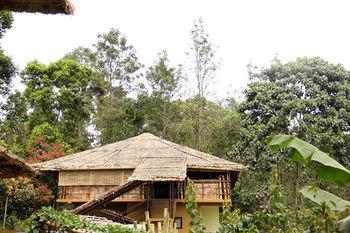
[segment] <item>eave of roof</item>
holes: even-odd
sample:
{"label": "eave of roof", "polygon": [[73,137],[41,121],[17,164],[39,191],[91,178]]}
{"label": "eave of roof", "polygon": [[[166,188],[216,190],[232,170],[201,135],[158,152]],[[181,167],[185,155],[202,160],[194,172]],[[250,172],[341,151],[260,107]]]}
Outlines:
{"label": "eave of roof", "polygon": [[7,10],[15,12],[37,13],[50,14],[64,14],[69,15],[74,13],[74,7],[70,1],[71,0],[49,0],[51,1],[43,0],[9,0],[5,1],[0,1],[0,10]]}
{"label": "eave of roof", "polygon": [[21,176],[26,176],[28,177],[36,175],[36,173],[34,169],[33,170],[29,164],[28,164],[23,160],[18,157],[5,149],[4,147],[0,147],[0,178],[11,178]]}

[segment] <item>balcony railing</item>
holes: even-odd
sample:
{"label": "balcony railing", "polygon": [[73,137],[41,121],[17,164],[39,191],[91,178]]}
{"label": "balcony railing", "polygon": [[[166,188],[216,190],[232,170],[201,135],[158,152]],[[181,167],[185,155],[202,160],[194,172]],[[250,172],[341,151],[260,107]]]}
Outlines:
{"label": "balcony railing", "polygon": [[[231,190],[230,184],[228,180],[212,179],[208,179],[206,180],[192,180],[195,188],[196,196],[197,200],[231,200]],[[69,201],[69,200],[78,201],[86,201],[91,199],[115,187],[116,186],[59,186],[59,200],[64,201],[64,200]],[[115,200],[135,201],[140,200],[146,199],[145,193],[147,193],[147,184],[141,185],[117,198]],[[181,182],[174,182],[174,198],[182,200],[185,198],[186,181]],[[157,189],[152,191],[156,193]],[[155,195],[150,195],[153,197]]]}
{"label": "balcony railing", "polygon": [[[99,195],[106,192],[115,187],[116,186],[107,186],[109,185],[98,186],[94,185],[96,186],[60,186],[59,188],[58,199],[61,200],[87,201],[98,196]],[[143,186],[139,186],[117,198],[115,199],[117,200],[121,199],[126,200],[137,200],[144,199],[144,188]]]}
{"label": "balcony railing", "polygon": [[[197,200],[209,200],[222,199],[226,199],[230,200],[231,198],[231,190],[229,181],[225,180],[217,180],[210,179],[206,180],[192,180],[195,189],[196,195]],[[180,199],[184,199],[185,197],[185,190],[187,185],[186,181],[182,182],[179,182],[180,184],[177,190],[176,197]]]}

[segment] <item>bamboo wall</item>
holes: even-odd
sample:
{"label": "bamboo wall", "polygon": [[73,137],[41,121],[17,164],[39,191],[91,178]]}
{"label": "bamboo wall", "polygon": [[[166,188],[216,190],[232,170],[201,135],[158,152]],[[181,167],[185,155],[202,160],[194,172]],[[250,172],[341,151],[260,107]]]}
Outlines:
{"label": "bamboo wall", "polygon": [[[70,201],[81,202],[85,202],[100,195],[109,190],[115,187],[115,186],[108,185],[110,186],[104,185],[93,185],[89,186],[59,186],[58,198],[59,202]],[[116,200],[128,200],[130,201],[144,199],[144,188],[140,186],[139,186],[115,199]]]}
{"label": "bamboo wall", "polygon": [[133,170],[79,170],[59,171],[59,179],[58,186],[78,186],[111,185],[120,185],[127,182],[127,178],[131,176]]}

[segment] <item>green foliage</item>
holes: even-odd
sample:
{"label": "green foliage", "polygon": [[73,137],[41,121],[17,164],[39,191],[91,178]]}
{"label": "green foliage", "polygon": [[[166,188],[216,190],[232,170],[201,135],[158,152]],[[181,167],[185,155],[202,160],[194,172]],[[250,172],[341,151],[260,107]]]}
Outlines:
{"label": "green foliage", "polygon": [[329,181],[335,182],[340,185],[344,185],[350,181],[350,171],[340,164],[335,160],[330,157],[325,153],[321,151],[316,147],[308,143],[293,136],[289,135],[277,135],[273,136],[269,136],[266,140],[267,144],[276,152],[282,148],[292,148],[292,152],[291,159],[301,163],[307,165],[311,162],[317,162],[317,177],[324,180]]}
{"label": "green foliage", "polygon": [[[293,136],[287,135],[277,135],[268,137],[266,141],[269,147],[274,150],[278,150],[282,148],[292,148],[292,154],[291,159],[308,166],[310,162],[314,161],[318,163],[316,168],[317,174],[317,178],[328,181],[333,181],[340,185],[344,185],[350,181],[350,172],[344,167],[325,153],[321,151],[316,147],[308,143]],[[330,193],[320,189],[308,186],[302,188],[299,192],[309,199],[319,204],[324,204],[332,210],[345,210],[349,206],[350,202],[342,200],[342,199]]]}
{"label": "green foliage", "polygon": [[37,147],[37,138],[41,136],[42,137],[44,137],[45,141],[50,144],[59,143],[63,142],[62,141],[62,136],[58,129],[58,128],[55,127],[46,122],[45,123],[35,126],[31,133],[30,137],[27,144],[28,148],[35,147]]}
{"label": "green foliage", "polygon": [[267,149],[264,145],[265,138],[272,134],[292,134],[311,143],[338,160],[347,167],[349,163],[349,137],[347,133],[350,119],[350,100],[349,96],[350,88],[348,81],[349,73],[343,66],[332,64],[318,57],[314,58],[300,58],[295,61],[284,64],[277,60],[269,67],[260,71],[250,70],[251,82],[245,91],[245,99],[239,107],[243,116],[241,136],[232,153],[232,159],[242,161],[253,169],[269,170],[272,164],[282,162],[286,159]]}
{"label": "green foliage", "polygon": [[205,228],[200,217],[196,200],[196,195],[194,186],[193,182],[189,181],[188,180],[185,192],[185,209],[191,220],[190,219],[190,224],[191,228],[190,229],[190,233],[205,233]]}
{"label": "green foliage", "polygon": [[335,195],[325,191],[316,187],[309,186],[305,186],[300,190],[299,191],[303,196],[307,198],[320,205],[324,204],[323,203],[331,209],[334,210],[339,211],[343,211],[347,209],[345,208],[350,208],[350,202],[342,199]]}
{"label": "green foliage", "polygon": [[338,232],[342,232],[339,227],[336,216],[329,216],[326,223],[322,209],[320,207],[309,209],[294,210],[287,208],[280,212],[269,213],[258,211],[252,213],[242,214],[238,209],[232,210],[228,207],[224,207],[223,210],[219,233],[286,233],[313,232],[325,233],[330,232],[334,233]]}
{"label": "green foliage", "polygon": [[64,232],[74,230],[83,230],[96,232],[117,233],[130,233],[135,232],[134,230],[116,225],[109,225],[103,226],[97,225],[81,219],[78,215],[73,214],[71,211],[65,210],[61,211],[55,210],[50,207],[43,207],[41,210],[31,216],[31,223],[26,232],[33,233],[39,233],[45,231],[45,225],[48,222],[57,226],[59,232]]}
{"label": "green foliage", "polygon": [[158,54],[158,59],[155,61],[153,66],[149,67],[146,73],[146,78],[149,82],[151,86],[152,94],[160,99],[168,101],[175,95],[179,88],[180,83],[183,78],[181,66],[177,68],[173,67],[170,67],[168,63],[169,63],[167,51],[165,50]]}
{"label": "green foliage", "polygon": [[[9,93],[11,81],[15,74],[16,69],[15,68],[14,64],[13,64],[11,59],[9,56],[5,55],[4,51],[0,48],[0,94],[2,95],[6,95]],[[1,17],[0,19],[1,21]]]}
{"label": "green foliage", "polygon": [[221,218],[219,233],[256,233],[260,232],[283,233],[316,232],[341,232],[339,229],[339,225],[337,222],[341,216],[322,206],[310,208],[292,209],[286,203],[283,187],[280,182],[277,167],[274,166],[270,174],[270,181],[266,192],[267,196],[266,204],[263,204],[264,208],[261,210],[255,210],[250,213],[241,213],[239,209],[231,209],[230,206],[224,206]]}
{"label": "green foliage", "polygon": [[127,43],[127,39],[118,29],[112,29],[107,33],[98,35],[97,41],[93,46],[93,50],[81,47],[66,55],[67,58],[74,59],[83,65],[89,66],[93,71],[94,85],[90,87],[95,91],[96,97],[94,100],[96,107],[93,122],[100,135],[99,143],[103,145],[109,143],[129,137],[134,136],[137,131],[133,124],[134,116],[131,101],[125,96],[134,90],[134,82],[138,77],[138,70],[142,67],[137,58],[135,49]]}
{"label": "green foliage", "polygon": [[191,64],[190,70],[191,72],[189,76],[193,78],[196,84],[196,93],[195,98],[196,104],[196,108],[194,112],[196,114],[195,123],[195,131],[196,139],[195,148],[201,150],[205,150],[206,137],[206,132],[207,128],[205,122],[205,118],[204,113],[206,101],[205,97],[208,91],[208,87],[215,77],[215,75],[218,65],[215,59],[215,52],[214,45],[210,42],[208,33],[205,31],[202,19],[197,19],[194,23],[193,27],[191,31],[191,45],[190,52],[188,53],[190,60]]}
{"label": "green foliage", "polygon": [[200,19],[196,20],[191,31],[191,43],[190,52],[188,53],[190,60],[192,64],[191,71],[191,75],[194,76],[195,82],[196,80],[197,94],[196,92],[198,98],[203,98],[206,93],[210,83],[215,77],[215,73],[218,68],[218,64],[215,60],[215,46],[210,42],[208,33],[205,31],[203,21],[200,17]]}
{"label": "green foliage", "polygon": [[19,92],[15,92],[8,97],[5,103],[1,106],[1,110],[3,114],[3,119],[0,124],[1,138],[7,143],[6,147],[11,151],[16,154],[20,156],[24,156],[27,154],[25,149],[27,141],[27,134],[26,130],[25,123],[28,119],[28,113],[27,115],[28,106],[27,102],[24,96]]}
{"label": "green foliage", "polygon": [[24,94],[32,111],[26,124],[30,133],[35,127],[45,123],[49,124],[54,127],[59,129],[63,141],[72,147],[74,151],[79,151],[90,147],[90,142],[89,135],[86,129],[90,120],[90,115],[93,109],[92,101],[94,93],[90,87],[93,86],[94,79],[90,79],[91,71],[72,60],[63,59],[46,66],[36,61],[29,63],[22,73],[22,77],[26,87]]}
{"label": "green foliage", "polygon": [[41,208],[41,206],[50,204],[51,198],[50,194],[46,186],[41,185],[35,181],[29,179],[21,178],[15,179],[8,179],[5,181],[0,180],[0,215],[1,219],[3,219],[5,200],[8,196],[8,218],[6,218],[6,226],[11,229],[15,229],[16,225],[21,221],[27,218],[34,212]]}
{"label": "green foliage", "polygon": [[12,27],[12,24],[14,20],[13,17],[12,13],[9,11],[0,11],[0,39],[4,36],[5,32]]}

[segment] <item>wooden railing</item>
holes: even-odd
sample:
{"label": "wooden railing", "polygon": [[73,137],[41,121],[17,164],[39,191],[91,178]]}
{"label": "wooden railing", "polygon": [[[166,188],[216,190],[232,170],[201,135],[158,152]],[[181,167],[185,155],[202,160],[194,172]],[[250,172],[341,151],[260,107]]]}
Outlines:
{"label": "wooden railing", "polygon": [[[197,201],[198,200],[206,200],[223,199],[227,200],[231,199],[231,190],[229,181],[225,180],[217,180],[209,179],[207,180],[191,180],[191,182],[193,182],[196,194]],[[180,182],[180,183],[177,190],[176,197],[180,199],[184,199],[185,197],[185,190],[187,184],[185,180],[184,182]]]}
{"label": "wooden railing", "polygon": [[[191,180],[194,184],[197,200],[230,200],[231,196],[231,190],[230,184],[228,180],[220,179],[208,179],[204,180]],[[60,186],[58,199],[63,200],[79,200],[86,201],[91,199],[114,188],[116,186]],[[145,185],[141,185],[122,195],[115,200],[133,201],[134,200],[142,200],[146,199],[145,194]],[[174,195],[175,199],[185,199],[186,180],[181,182],[175,182],[175,193]],[[155,193],[158,190],[154,190]]]}
{"label": "wooden railing", "polygon": [[[105,186],[59,186],[59,190],[58,197],[59,200],[79,200],[86,201],[96,197],[116,187],[117,186],[109,186],[103,185]],[[116,199],[116,200],[120,199],[131,200],[137,200],[144,199],[144,187],[142,186],[137,186],[137,187],[126,193],[117,198]]]}

